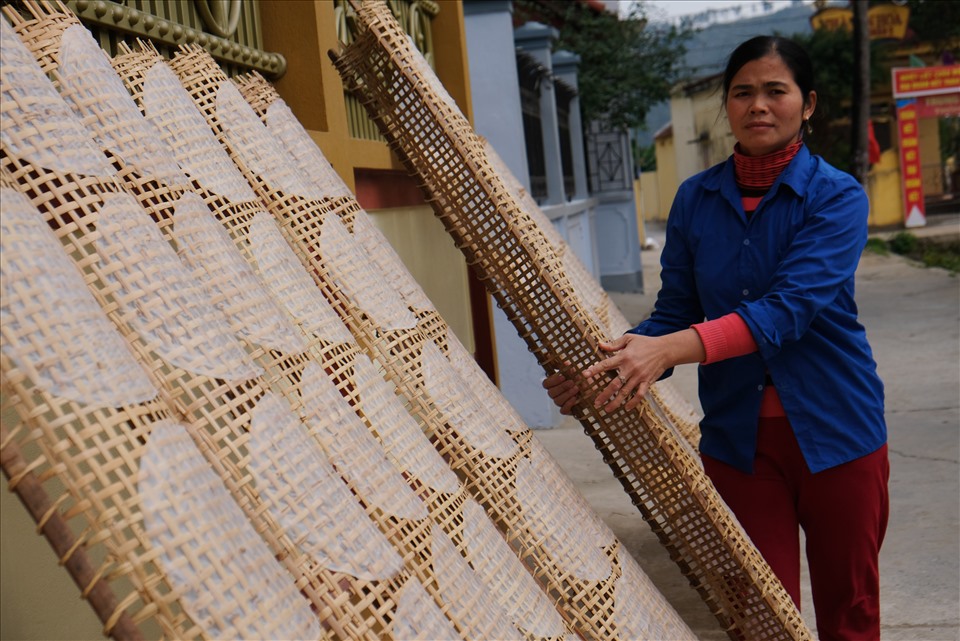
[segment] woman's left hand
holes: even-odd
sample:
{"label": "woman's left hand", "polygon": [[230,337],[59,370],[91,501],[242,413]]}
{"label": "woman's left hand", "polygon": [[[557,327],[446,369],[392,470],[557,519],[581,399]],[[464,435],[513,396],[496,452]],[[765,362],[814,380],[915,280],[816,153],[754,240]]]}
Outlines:
{"label": "woman's left hand", "polygon": [[594,405],[598,408],[602,406],[607,413],[623,406],[628,410],[636,408],[650,388],[668,369],[682,363],[697,362],[704,360],[704,348],[696,330],[689,329],[659,337],[650,337],[628,333],[613,341],[599,344],[600,348],[611,356],[586,369],[583,373],[588,381],[605,372],[613,372],[615,376],[596,398]]}

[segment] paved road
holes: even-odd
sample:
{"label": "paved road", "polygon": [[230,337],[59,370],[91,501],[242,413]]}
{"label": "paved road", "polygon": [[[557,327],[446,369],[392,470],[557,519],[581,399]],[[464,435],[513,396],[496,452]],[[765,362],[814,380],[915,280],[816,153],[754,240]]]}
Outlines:
{"label": "paved road", "polygon": [[[943,641],[960,639],[960,465],[960,280],[939,269],[926,269],[897,256],[883,257],[868,253],[863,256],[857,276],[857,298],[885,387],[891,466],[891,519],[881,558],[883,639],[890,641]],[[554,429],[536,433],[555,455],[586,496],[696,633],[704,640],[727,638],[655,539],[575,421],[566,419]],[[658,251],[643,251],[645,295],[613,294],[615,301],[630,320],[639,320],[649,313],[659,281]],[[696,366],[679,367],[673,382],[690,400],[696,399]],[[805,615],[811,628],[815,627],[809,589],[804,590]],[[657,230],[647,234],[658,239]]]}

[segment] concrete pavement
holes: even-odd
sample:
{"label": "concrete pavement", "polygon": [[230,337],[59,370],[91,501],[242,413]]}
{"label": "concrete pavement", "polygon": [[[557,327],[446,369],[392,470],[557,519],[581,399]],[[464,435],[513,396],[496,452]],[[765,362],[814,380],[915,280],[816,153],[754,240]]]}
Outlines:
{"label": "concrete pavement", "polygon": [[[865,253],[857,273],[857,301],[885,386],[891,472],[891,517],[881,556],[882,608],[882,636],[888,641],[943,641],[960,639],[960,465],[960,279],[940,269],[926,269],[898,256],[881,256]],[[537,436],[559,461],[589,501],[701,639],[728,639],[653,535],[576,422],[566,418],[553,429],[537,431]],[[659,250],[647,250],[642,253],[646,294],[610,294],[630,321],[639,321],[651,311],[659,284]],[[682,366],[674,374],[673,383],[689,400],[696,402],[696,366]],[[957,216],[936,220],[918,236],[960,236],[960,223]],[[810,592],[804,577],[803,614],[811,628],[815,629]],[[663,229],[648,226],[647,235],[663,243]]]}

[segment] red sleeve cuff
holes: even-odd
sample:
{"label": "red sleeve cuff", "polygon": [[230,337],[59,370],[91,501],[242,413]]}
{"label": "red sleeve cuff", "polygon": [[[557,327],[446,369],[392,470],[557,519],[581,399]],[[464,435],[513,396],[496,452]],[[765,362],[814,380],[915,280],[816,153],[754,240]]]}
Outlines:
{"label": "red sleeve cuff", "polygon": [[709,364],[755,352],[758,348],[749,328],[740,316],[734,312],[720,318],[693,325],[692,328],[698,333],[705,349],[706,356],[701,364]]}

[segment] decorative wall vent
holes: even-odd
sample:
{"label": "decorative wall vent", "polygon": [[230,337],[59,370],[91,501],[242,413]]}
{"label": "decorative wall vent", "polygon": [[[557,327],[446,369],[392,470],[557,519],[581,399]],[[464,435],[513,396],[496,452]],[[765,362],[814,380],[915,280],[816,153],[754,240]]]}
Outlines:
{"label": "decorative wall vent", "polygon": [[117,44],[140,38],[150,40],[163,56],[170,58],[180,45],[197,44],[209,52],[229,76],[255,70],[272,80],[281,77],[286,69],[286,60],[280,53],[262,51],[259,3],[249,0],[196,0],[189,2],[178,0],[154,0],[138,3],[144,9],[138,9],[109,0],[67,0],[66,4],[92,32],[102,47],[112,56],[117,54]]}

